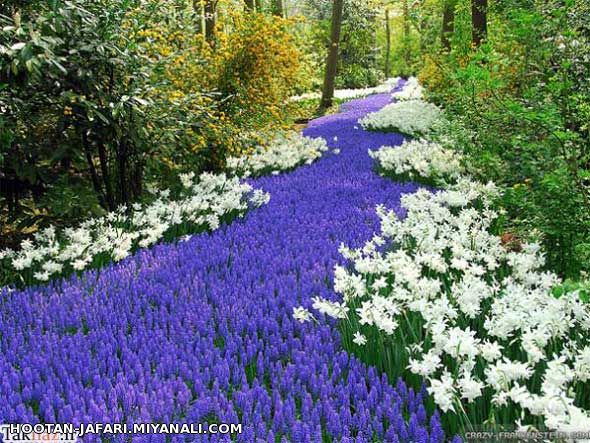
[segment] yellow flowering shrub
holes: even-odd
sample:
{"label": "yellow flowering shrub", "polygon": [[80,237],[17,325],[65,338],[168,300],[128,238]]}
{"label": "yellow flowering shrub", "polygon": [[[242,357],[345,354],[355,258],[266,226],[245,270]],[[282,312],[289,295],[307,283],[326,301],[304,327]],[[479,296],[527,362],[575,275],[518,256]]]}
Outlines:
{"label": "yellow flowering shrub", "polygon": [[298,48],[297,34],[293,32],[295,20],[260,14],[233,14],[235,28],[229,33],[221,34],[218,43],[218,49],[215,55],[217,77],[216,84],[222,94],[229,98],[224,107],[237,123],[253,129],[257,129],[272,124],[280,124],[283,118],[287,100],[304,75],[303,55]]}
{"label": "yellow flowering shrub", "polygon": [[153,86],[149,97],[160,105],[169,117],[176,116],[180,124],[174,124],[174,117],[167,124],[151,127],[156,139],[166,140],[176,148],[166,151],[165,166],[171,170],[199,167],[206,169],[222,168],[225,156],[242,154],[264,140],[258,133],[284,126],[288,98],[304,76],[303,56],[297,48],[299,35],[294,30],[297,20],[252,13],[227,12],[219,15],[215,42],[211,45],[195,28],[190,8],[184,11],[166,9],[148,13],[143,7],[129,14],[129,31],[135,33],[135,40],[154,67],[151,73]]}

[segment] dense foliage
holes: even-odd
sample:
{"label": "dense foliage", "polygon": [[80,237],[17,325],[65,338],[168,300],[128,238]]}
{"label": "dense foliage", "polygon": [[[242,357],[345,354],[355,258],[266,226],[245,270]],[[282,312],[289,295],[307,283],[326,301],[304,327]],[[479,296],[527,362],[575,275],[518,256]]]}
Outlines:
{"label": "dense foliage", "polygon": [[226,32],[218,32],[213,43],[198,31],[192,2],[173,2],[110,0],[94,1],[76,0],[47,2],[25,7],[15,5],[2,11],[0,41],[0,141],[2,245],[13,245],[20,237],[50,223],[74,222],[82,218],[117,209],[120,205],[150,199],[149,188],[174,185],[179,172],[215,171],[223,168],[226,156],[243,154],[260,142],[260,132],[284,127],[290,118],[286,111],[291,93],[307,84],[297,21],[259,13],[226,12],[215,26],[228,28]]}
{"label": "dense foliage", "polygon": [[[341,89],[354,88],[362,88],[375,85],[385,77],[377,62],[379,48],[377,42],[378,22],[376,18],[379,12],[378,2],[358,0],[346,0],[344,4],[338,68],[336,80],[337,87]],[[310,18],[317,21],[317,25],[312,28],[311,34],[314,53],[317,54],[315,64],[321,69],[325,56],[325,51],[319,50],[328,44],[331,13],[331,1],[321,0],[305,0],[306,11]],[[318,77],[316,81],[321,81]]]}
{"label": "dense foliage", "polygon": [[455,4],[455,31],[451,38],[451,51],[424,51],[419,69],[421,78],[428,88],[432,99],[444,107],[463,133],[464,142],[457,147],[470,154],[472,171],[478,176],[493,180],[507,188],[503,203],[507,211],[507,231],[524,239],[540,237],[546,247],[548,266],[565,276],[574,277],[587,270],[590,250],[590,152],[590,134],[588,126],[590,103],[590,31],[587,18],[590,6],[586,2],[526,1],[517,3],[492,2],[488,11],[489,28],[488,39],[475,51],[469,44],[469,17],[463,10],[463,1]]}

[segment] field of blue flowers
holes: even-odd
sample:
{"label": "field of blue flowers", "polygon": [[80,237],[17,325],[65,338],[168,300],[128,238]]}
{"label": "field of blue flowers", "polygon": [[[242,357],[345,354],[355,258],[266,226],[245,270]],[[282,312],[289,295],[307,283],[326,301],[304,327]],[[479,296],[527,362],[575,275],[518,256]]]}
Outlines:
{"label": "field of blue flowers", "polygon": [[[445,442],[438,413],[427,413],[425,389],[415,393],[401,381],[393,383],[343,350],[335,323],[301,323],[292,317],[293,309],[315,296],[334,300],[333,268],[344,260],[338,250],[341,242],[358,248],[372,236],[380,221],[373,208],[380,203],[401,213],[400,194],[416,191],[416,184],[397,184],[376,174],[367,150],[402,143],[402,136],[364,131],[356,122],[367,113],[378,110],[391,101],[391,94],[379,94],[346,103],[340,113],[313,120],[303,134],[326,139],[331,150],[319,161],[288,173],[251,179],[252,186],[270,193],[270,202],[215,232],[199,234],[183,242],[156,245],[99,271],[90,271],[61,281],[17,291],[1,290],[0,306],[0,419],[11,423],[160,422],[226,422],[243,424],[243,432],[236,436],[155,435],[134,437],[132,441],[345,442]],[[125,436],[86,436],[85,441],[130,441]]]}

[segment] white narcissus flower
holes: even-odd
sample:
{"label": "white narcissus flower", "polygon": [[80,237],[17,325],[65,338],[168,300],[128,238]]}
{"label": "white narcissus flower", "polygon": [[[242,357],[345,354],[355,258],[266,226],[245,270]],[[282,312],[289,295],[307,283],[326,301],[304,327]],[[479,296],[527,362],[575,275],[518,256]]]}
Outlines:
{"label": "white narcissus flower", "polygon": [[422,361],[410,358],[408,368],[412,373],[419,375],[423,377],[427,377],[433,374],[440,367],[441,363],[441,359],[439,355],[432,349],[424,355]]}
{"label": "white narcissus flower", "polygon": [[255,189],[257,190],[254,190],[250,198],[250,202],[256,207],[258,207],[262,206],[266,204],[270,201],[270,195],[269,193],[259,189]]}
{"label": "white narcissus flower", "polygon": [[334,318],[341,319],[347,318],[347,314],[350,309],[343,303],[333,302],[319,297],[315,297],[312,299],[313,303],[313,308],[320,312],[324,314]]}
{"label": "white narcissus flower", "polygon": [[307,322],[313,318],[310,312],[306,309],[302,307],[295,307],[297,308],[293,308],[293,318],[300,322],[301,323]]}
{"label": "white narcissus flower", "polygon": [[574,368],[576,377],[581,381],[584,382],[588,381],[590,378],[590,346],[586,346],[580,350],[574,360]]}
{"label": "white narcissus flower", "polygon": [[565,391],[568,384],[574,378],[575,374],[567,364],[565,356],[561,356],[547,362],[547,368],[544,373],[542,386],[541,387],[541,391],[546,395],[554,395]]}
{"label": "white narcissus flower", "polygon": [[193,184],[194,172],[190,172],[190,173],[182,174],[178,175],[180,180],[182,185],[186,188],[190,188]]}
{"label": "white narcissus flower", "polygon": [[461,398],[467,399],[467,402],[473,402],[477,398],[481,396],[484,385],[483,383],[467,376],[464,376],[459,379],[457,383],[461,393]]}
{"label": "white narcissus flower", "polygon": [[493,362],[501,358],[502,354],[502,346],[495,342],[486,341],[480,345],[480,352],[483,358],[488,362]]}
{"label": "white narcissus flower", "polygon": [[441,375],[440,379],[430,379],[430,386],[427,388],[429,393],[433,396],[434,400],[437,405],[443,412],[454,411],[453,401],[455,397],[455,392],[454,383],[451,375],[446,371]]}
{"label": "white narcissus flower", "polygon": [[386,277],[382,276],[375,280],[371,286],[374,291],[378,291],[387,287],[388,285]]}
{"label": "white narcissus flower", "polygon": [[511,361],[505,357],[502,360],[497,362],[493,365],[488,366],[485,371],[486,378],[486,382],[496,390],[499,391],[508,391],[513,381],[526,380],[531,376],[533,372],[529,364],[515,361]]}
{"label": "white narcissus flower", "polygon": [[474,359],[479,353],[479,340],[475,337],[475,332],[468,328],[464,330],[458,327],[448,329],[448,339],[444,346],[444,351],[453,358],[461,358]]}
{"label": "white narcissus flower", "polygon": [[46,271],[42,272],[35,272],[34,275],[35,279],[39,280],[40,281],[48,281],[50,277],[50,273]]}
{"label": "white narcissus flower", "polygon": [[359,346],[364,346],[367,342],[367,340],[365,336],[358,331],[354,334],[353,340],[353,344],[354,343]]}

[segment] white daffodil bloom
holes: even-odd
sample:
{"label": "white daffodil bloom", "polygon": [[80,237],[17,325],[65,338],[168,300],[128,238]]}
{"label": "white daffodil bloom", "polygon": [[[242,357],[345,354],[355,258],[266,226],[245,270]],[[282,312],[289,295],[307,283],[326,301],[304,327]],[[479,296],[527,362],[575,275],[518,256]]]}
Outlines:
{"label": "white daffodil bloom", "polygon": [[353,343],[354,343],[359,346],[364,346],[367,342],[367,341],[366,337],[359,332],[358,331],[354,334],[353,339]]}
{"label": "white daffodil bloom", "polygon": [[458,380],[457,385],[461,393],[461,398],[467,399],[467,402],[473,402],[474,400],[482,395],[482,389],[484,388],[484,384],[477,380],[471,378],[467,376],[463,376]]}
{"label": "white daffodil bloom", "polygon": [[313,318],[311,314],[307,309],[300,307],[295,307],[297,308],[293,308],[293,318],[302,323],[306,322],[312,319]]}
{"label": "white daffodil bloom", "polygon": [[323,299],[319,297],[315,297],[312,299],[313,303],[313,308],[322,313],[329,316],[334,318],[341,319],[347,318],[347,314],[350,309],[343,303],[333,302]]}
{"label": "white daffodil bloom", "polygon": [[452,377],[448,372],[444,372],[440,378],[441,379],[434,379],[430,380],[430,386],[428,387],[428,391],[433,397],[437,405],[443,412],[454,411],[453,401],[456,394],[454,384]]}

